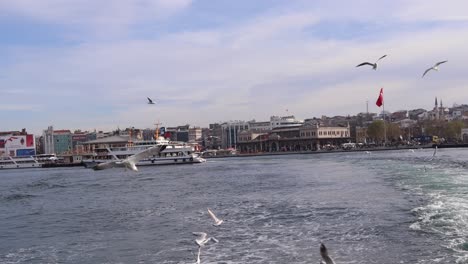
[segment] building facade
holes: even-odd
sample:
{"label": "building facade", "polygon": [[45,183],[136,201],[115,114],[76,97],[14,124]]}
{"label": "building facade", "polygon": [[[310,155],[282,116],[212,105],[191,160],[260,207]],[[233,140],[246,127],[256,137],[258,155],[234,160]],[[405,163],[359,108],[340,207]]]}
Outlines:
{"label": "building facade", "polygon": [[308,151],[319,150],[323,148],[327,145],[339,145],[351,141],[349,124],[347,127],[323,127],[316,124],[315,125],[307,123],[301,126],[281,127],[272,129],[269,133],[261,133],[253,131],[241,131],[238,135],[238,150],[242,153],[274,152],[283,151]]}
{"label": "building facade", "polygon": [[237,149],[238,133],[243,130],[248,130],[249,126],[248,122],[242,121],[230,121],[222,124],[221,123],[222,132],[221,136],[222,148],[226,149],[231,148]]}
{"label": "building facade", "polygon": [[36,155],[36,144],[35,139],[33,134],[28,134],[24,128],[22,131],[12,131],[0,132],[0,157],[7,157],[12,156],[10,157],[23,156],[31,156]]}
{"label": "building facade", "polygon": [[73,135],[70,130],[54,130],[52,126],[49,126],[47,129],[43,131],[43,135],[42,137],[43,141],[44,153],[47,154],[61,154],[70,153],[73,149],[73,143],[72,141]]}

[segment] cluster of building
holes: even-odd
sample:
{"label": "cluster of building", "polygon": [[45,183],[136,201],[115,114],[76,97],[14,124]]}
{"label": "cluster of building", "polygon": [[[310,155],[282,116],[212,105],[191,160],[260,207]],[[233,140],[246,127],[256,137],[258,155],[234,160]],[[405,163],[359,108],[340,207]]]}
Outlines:
{"label": "cluster of building", "polygon": [[[450,121],[455,120],[468,121],[468,105],[460,105],[449,108],[443,107],[442,100],[439,105],[436,97],[434,108],[429,111],[421,109],[398,111],[391,113],[387,112],[379,114],[366,112],[353,116],[342,116],[314,118],[299,120],[292,115],[286,116],[271,116],[269,121],[232,121],[210,124],[208,128],[193,127],[188,125],[173,127],[149,128],[145,129],[129,128],[107,132],[97,131],[87,131],[55,130],[51,125],[40,135],[35,136],[26,132],[26,130],[0,132],[0,156],[26,156],[40,154],[48,154],[67,155],[93,152],[94,148],[112,144],[118,144],[122,145],[134,141],[153,141],[158,135],[174,141],[186,142],[198,146],[198,150],[208,150],[231,149],[243,153],[318,150],[331,145],[336,146],[350,142],[367,143],[373,140],[367,136],[367,127],[376,120],[383,120],[387,122],[397,124],[401,130],[400,139],[409,140],[414,137],[424,135],[424,129],[419,127],[420,121]],[[463,129],[460,140],[468,142],[468,130]]]}

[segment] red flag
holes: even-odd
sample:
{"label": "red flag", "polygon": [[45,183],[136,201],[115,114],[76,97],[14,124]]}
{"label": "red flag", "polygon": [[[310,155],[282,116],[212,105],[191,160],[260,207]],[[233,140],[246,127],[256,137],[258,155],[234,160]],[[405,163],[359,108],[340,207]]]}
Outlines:
{"label": "red flag", "polygon": [[34,146],[34,139],[33,135],[29,134],[27,135],[26,136],[26,145],[27,147],[31,147]]}
{"label": "red flag", "polygon": [[378,107],[382,106],[384,101],[383,96],[383,88],[381,88],[379,96],[376,102],[376,104]]}

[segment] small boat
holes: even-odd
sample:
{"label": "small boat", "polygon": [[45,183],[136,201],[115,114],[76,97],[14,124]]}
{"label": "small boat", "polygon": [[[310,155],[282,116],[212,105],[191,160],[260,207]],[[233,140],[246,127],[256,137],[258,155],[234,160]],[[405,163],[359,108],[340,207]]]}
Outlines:
{"label": "small boat", "polygon": [[31,156],[26,156],[24,157],[6,157],[0,158],[0,170],[9,169],[34,168],[41,168],[43,164],[39,162],[35,157]]}

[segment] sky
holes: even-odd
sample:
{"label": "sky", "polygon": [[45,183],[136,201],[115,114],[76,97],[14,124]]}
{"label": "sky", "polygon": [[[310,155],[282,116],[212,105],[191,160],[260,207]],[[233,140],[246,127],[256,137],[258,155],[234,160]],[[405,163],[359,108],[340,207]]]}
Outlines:
{"label": "sky", "polygon": [[[154,128],[157,122],[164,126],[190,125],[204,127],[209,124],[235,120],[269,121],[270,116],[294,115],[298,119],[326,116],[354,115],[368,110],[375,113],[381,111],[375,104],[380,88],[384,88],[385,111],[410,110],[420,108],[432,110],[435,97],[449,107],[455,104],[468,104],[467,71],[463,66],[468,59],[468,1],[396,0],[386,1],[282,0],[116,0],[40,0],[0,0],[0,92],[3,99],[0,105],[0,131],[20,130],[25,127],[29,133],[40,134],[51,124],[55,129],[110,130],[129,127]],[[449,60],[437,71],[431,71],[422,79],[422,73],[437,61]],[[388,56],[379,61],[377,71],[368,66],[355,67],[362,62],[373,62],[383,55]],[[147,97],[153,98],[155,105],[147,104]]]}

